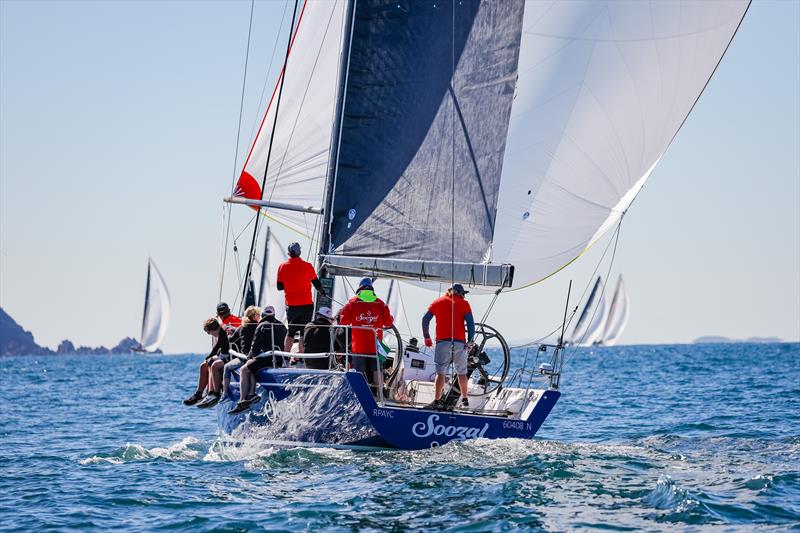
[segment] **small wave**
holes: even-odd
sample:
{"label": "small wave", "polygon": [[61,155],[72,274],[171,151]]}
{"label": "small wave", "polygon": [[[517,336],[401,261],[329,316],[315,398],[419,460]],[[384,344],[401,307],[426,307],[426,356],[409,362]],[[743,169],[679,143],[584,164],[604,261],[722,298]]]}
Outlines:
{"label": "small wave", "polygon": [[127,443],[122,447],[108,454],[101,453],[79,460],[80,465],[103,464],[121,464],[133,462],[140,462],[158,459],[163,459],[171,461],[184,461],[197,459],[205,446],[199,440],[193,437],[187,437],[176,443],[167,447],[159,447],[147,448],[134,443]]}
{"label": "small wave", "polygon": [[688,510],[696,506],[699,502],[691,498],[686,490],[678,486],[671,476],[667,475],[661,475],[658,480],[655,489],[644,497],[644,502],[649,505],[657,509],[664,510],[673,510],[680,513]]}

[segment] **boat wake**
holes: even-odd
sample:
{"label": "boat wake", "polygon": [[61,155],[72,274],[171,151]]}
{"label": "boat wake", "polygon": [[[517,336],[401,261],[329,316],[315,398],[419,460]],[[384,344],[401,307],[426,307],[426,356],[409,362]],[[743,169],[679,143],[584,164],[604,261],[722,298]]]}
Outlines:
{"label": "boat wake", "polygon": [[195,437],[187,437],[174,444],[164,447],[147,448],[136,443],[127,443],[123,446],[109,453],[100,453],[80,460],[79,463],[83,465],[100,464],[111,464],[115,465],[136,462],[144,462],[156,460],[177,461],[185,461],[198,460],[208,447]]}

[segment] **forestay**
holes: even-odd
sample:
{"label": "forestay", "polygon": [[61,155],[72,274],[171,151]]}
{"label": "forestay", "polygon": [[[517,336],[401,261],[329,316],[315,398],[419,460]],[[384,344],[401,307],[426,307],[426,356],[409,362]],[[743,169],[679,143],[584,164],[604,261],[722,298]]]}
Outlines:
{"label": "forestay", "polygon": [[165,336],[170,318],[171,305],[166,283],[151,257],[148,262],[148,270],[142,328],[140,340],[141,348],[146,351],[155,351]]}

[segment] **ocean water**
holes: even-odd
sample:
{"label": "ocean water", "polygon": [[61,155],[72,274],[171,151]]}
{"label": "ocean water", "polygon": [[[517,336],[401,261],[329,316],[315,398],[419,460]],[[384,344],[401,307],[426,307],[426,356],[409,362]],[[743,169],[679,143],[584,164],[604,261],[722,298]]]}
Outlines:
{"label": "ocean water", "polygon": [[194,387],[199,356],[64,356],[0,358],[0,370],[7,379],[0,390],[0,530],[76,530],[309,531],[432,530],[469,531],[609,529],[614,530],[787,530],[800,528],[800,344],[631,346],[576,351],[566,363],[560,400],[534,440],[471,441],[418,452],[275,448],[252,440],[233,447],[218,438],[214,414],[180,404]]}

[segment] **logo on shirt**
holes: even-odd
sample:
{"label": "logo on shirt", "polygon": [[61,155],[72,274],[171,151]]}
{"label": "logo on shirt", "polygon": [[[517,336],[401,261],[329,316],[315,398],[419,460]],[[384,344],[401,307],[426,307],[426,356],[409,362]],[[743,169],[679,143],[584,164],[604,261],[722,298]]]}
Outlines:
{"label": "logo on shirt", "polygon": [[357,321],[363,324],[371,325],[377,321],[379,317],[376,315],[374,315],[370,311],[360,314],[355,317]]}

